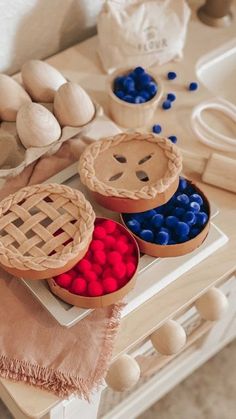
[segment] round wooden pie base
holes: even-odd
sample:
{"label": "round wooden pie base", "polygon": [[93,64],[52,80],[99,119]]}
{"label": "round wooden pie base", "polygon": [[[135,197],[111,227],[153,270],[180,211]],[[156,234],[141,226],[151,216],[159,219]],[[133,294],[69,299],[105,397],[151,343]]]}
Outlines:
{"label": "round wooden pie base", "polygon": [[91,240],[93,236],[91,236],[86,246],[77,256],[77,257],[72,259],[68,262],[62,267],[55,269],[49,269],[41,271],[29,270],[21,270],[16,268],[12,268],[4,265],[0,265],[7,272],[16,277],[21,278],[33,280],[39,280],[51,278],[52,276],[56,276],[60,274],[64,273],[71,269],[77,263],[83,258],[87,251]]}
{"label": "round wooden pie base", "polygon": [[195,237],[185,242],[177,244],[171,245],[161,245],[154,243],[148,242],[143,240],[132,232],[128,228],[123,218],[122,213],[120,216],[121,220],[124,225],[130,232],[135,238],[139,246],[140,252],[154,257],[162,257],[160,258],[181,256],[190,253],[199,247],[203,243],[207,236],[209,232],[210,226],[210,220],[211,214],[209,201],[205,195],[194,183],[190,182],[194,187],[197,193],[199,193],[203,198],[207,207],[207,210],[209,218],[207,223],[201,232]]}
{"label": "round wooden pie base", "polygon": [[128,198],[123,198],[108,196],[103,195],[97,192],[91,191],[92,196],[96,202],[105,208],[117,212],[133,213],[146,211],[155,208],[164,204],[168,202],[176,191],[178,187],[179,183],[179,176],[175,180],[164,192],[157,194],[155,198],[151,199],[140,199],[136,200]]}

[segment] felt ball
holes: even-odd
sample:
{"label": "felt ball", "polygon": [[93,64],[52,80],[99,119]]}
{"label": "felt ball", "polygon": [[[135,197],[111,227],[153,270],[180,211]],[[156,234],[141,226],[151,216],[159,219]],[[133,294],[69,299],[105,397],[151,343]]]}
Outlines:
{"label": "felt ball", "polygon": [[83,273],[87,273],[85,272],[90,271],[92,266],[90,261],[84,258],[85,259],[80,260],[75,267],[76,269],[77,270],[78,270]]}
{"label": "felt ball", "polygon": [[125,286],[129,280],[129,278],[125,276],[125,277],[118,279],[117,278],[118,288],[119,289]]}
{"label": "felt ball", "polygon": [[189,207],[190,210],[196,213],[198,213],[200,210],[200,206],[197,202],[193,201],[194,202],[190,202]]}
{"label": "felt ball", "polygon": [[189,234],[190,228],[188,224],[184,222],[178,222],[175,229],[177,235],[181,237],[182,236],[187,236]]}
{"label": "felt ball", "polygon": [[177,204],[181,205],[182,206],[187,206],[189,203],[189,196],[188,198],[187,194],[181,194],[177,196],[176,199]]}
{"label": "felt ball", "polygon": [[200,212],[196,214],[196,224],[199,226],[203,226],[207,223],[208,219],[208,215],[204,212]]}
{"label": "felt ball", "polygon": [[93,281],[88,284],[88,292],[89,296],[94,297],[100,296],[103,295],[103,287],[101,283],[97,281]]}
{"label": "felt ball", "polygon": [[165,100],[162,105],[162,107],[165,111],[166,110],[170,109],[172,105],[171,106],[171,101],[167,100]]}
{"label": "felt ball", "polygon": [[105,246],[104,245],[103,241],[99,240],[93,240],[91,244],[90,245],[90,249],[93,251],[99,250],[103,250]]}
{"label": "felt ball", "polygon": [[127,95],[124,96],[123,100],[129,103],[134,103],[134,99],[133,96],[127,94]]}
{"label": "felt ball", "polygon": [[118,288],[118,284],[115,278],[111,277],[107,277],[102,281],[102,285],[105,293],[110,293],[115,292]]}
{"label": "felt ball", "polygon": [[163,245],[167,245],[169,240],[169,235],[168,233],[164,231],[159,231],[161,232],[158,232],[155,238],[155,242],[158,244]]}
{"label": "felt ball", "polygon": [[105,245],[106,249],[113,249],[116,245],[116,240],[113,236],[109,235],[108,235],[104,238],[103,242]]}
{"label": "felt ball", "polygon": [[200,232],[201,231],[200,228],[196,227],[192,227],[194,228],[191,228],[189,235],[190,238],[193,238],[197,236]]}
{"label": "felt ball", "polygon": [[135,68],[134,71],[133,71],[136,76],[139,76],[145,73],[145,71],[143,67],[139,66]]}
{"label": "felt ball", "polygon": [[136,257],[133,255],[127,255],[126,259],[125,260],[126,265],[127,263],[132,262],[136,267],[137,261],[137,257]]}
{"label": "felt ball", "polygon": [[141,96],[145,101],[145,102],[149,101],[151,97],[150,93],[146,90],[142,90],[139,92],[139,96]]}
{"label": "felt ball", "polygon": [[124,254],[128,252],[129,248],[129,245],[125,242],[122,240],[118,240],[116,244],[116,248],[117,250],[120,254]]}
{"label": "felt ball", "polygon": [[133,256],[136,252],[136,248],[134,244],[132,243],[134,242],[129,242],[128,245],[128,249],[125,253],[125,254],[122,255],[126,256]]}
{"label": "felt ball", "polygon": [[161,227],[159,231],[162,232],[164,232],[170,234],[170,230],[166,227]]}
{"label": "felt ball", "polygon": [[152,80],[151,76],[148,73],[144,72],[143,74],[139,75],[138,81],[139,85],[141,88],[145,88]]}
{"label": "felt ball", "polygon": [[119,262],[119,263],[113,265],[113,267],[112,272],[117,279],[120,279],[125,277],[126,273],[127,267],[123,262]]}
{"label": "felt ball", "polygon": [[183,216],[182,220],[190,226],[194,225],[196,222],[196,217],[194,212],[192,211],[187,211]]}
{"label": "felt ball", "polygon": [[102,276],[103,280],[104,278],[112,276],[112,272],[111,268],[107,268],[103,271]]}
{"label": "felt ball", "polygon": [[119,239],[120,240],[126,242],[124,243],[128,243],[128,240],[127,235],[123,234],[120,234]]}
{"label": "felt ball", "polygon": [[136,104],[140,104],[145,103],[145,99],[140,95],[137,95],[134,99],[134,103]]}
{"label": "felt ball", "polygon": [[125,96],[125,92],[122,90],[117,90],[116,92],[115,90],[115,94],[119,99],[123,100],[124,96]]}
{"label": "felt ball", "polygon": [[185,211],[185,209],[180,207],[176,207],[173,211],[173,215],[179,218],[180,218],[184,215]]}
{"label": "felt ball", "polygon": [[133,219],[132,219],[128,221],[127,224],[128,228],[133,232],[135,233],[139,233],[140,231],[140,224],[137,220]]}
{"label": "felt ball", "polygon": [[77,277],[73,282],[71,286],[70,291],[75,294],[82,295],[86,292],[87,286],[85,279],[81,277]]}
{"label": "felt ball", "polygon": [[153,124],[152,131],[152,132],[157,134],[161,133],[162,129],[161,125],[157,124],[155,124],[154,126]]}
{"label": "felt ball", "polygon": [[142,231],[141,229],[140,236],[141,238],[146,241],[151,242],[153,241],[154,237],[154,235],[152,231],[148,229],[143,229]]}
{"label": "felt ball", "polygon": [[126,265],[126,273],[129,279],[134,275],[136,268],[136,264],[132,262],[128,262]]}
{"label": "felt ball", "polygon": [[180,177],[179,180],[179,185],[178,189],[182,192],[186,189],[188,184],[187,185],[187,180],[184,178]]}
{"label": "felt ball", "polygon": [[54,279],[55,281],[60,287],[65,288],[69,288],[74,278],[72,275],[67,272],[68,273],[61,274],[55,277]]}
{"label": "felt ball", "polygon": [[100,276],[102,273],[102,268],[99,264],[95,263],[93,264],[92,265],[92,271],[96,273],[97,276]]}
{"label": "felt ball", "polygon": [[118,76],[114,81],[115,88],[123,88],[123,84],[125,80],[126,77],[124,76]]}
{"label": "felt ball", "polygon": [[97,274],[93,271],[88,271],[84,276],[87,282],[96,281],[98,277],[97,278]]}
{"label": "felt ball", "polygon": [[173,93],[168,93],[167,96],[167,100],[171,101],[172,102],[176,100],[176,95]]}
{"label": "felt ball", "polygon": [[154,216],[156,213],[157,212],[153,209],[151,210],[150,210],[143,212],[139,213],[141,217],[142,222],[143,220],[147,220]]}
{"label": "felt ball", "polygon": [[98,250],[94,252],[94,261],[101,265],[104,265],[106,262],[106,256],[105,252],[101,250]]}
{"label": "felt ball", "polygon": [[156,214],[152,217],[151,222],[152,227],[157,228],[161,227],[163,224],[164,220],[164,216],[161,214]]}
{"label": "felt ball", "polygon": [[170,80],[172,80],[176,78],[177,76],[177,74],[175,72],[171,71],[169,73],[168,71],[167,78]]}
{"label": "felt ball", "polygon": [[167,138],[174,144],[178,143],[177,142],[177,137],[174,135],[172,135]]}
{"label": "felt ball", "polygon": [[101,227],[103,226],[96,225],[94,229],[93,237],[96,239],[104,239],[105,235],[106,237],[106,232],[105,228]]}
{"label": "felt ball", "polygon": [[124,81],[123,84],[124,88],[127,93],[130,93],[135,90],[135,83],[132,77],[127,76]]}
{"label": "felt ball", "polygon": [[181,235],[177,237],[177,241],[178,243],[182,243],[188,241],[189,240],[189,236],[187,235]]}
{"label": "felt ball", "polygon": [[107,254],[107,262],[111,264],[112,265],[116,264],[121,262],[122,258],[121,254],[117,251],[112,251]]}
{"label": "felt ball", "polygon": [[194,91],[198,89],[198,83],[196,82],[191,82],[189,85],[188,89],[190,90],[188,91]]}
{"label": "felt ball", "polygon": [[199,194],[195,193],[191,195],[190,198],[190,202],[197,202],[200,206],[203,205],[203,200],[201,196]]}
{"label": "felt ball", "polygon": [[165,224],[169,227],[171,228],[175,228],[177,224],[179,221],[179,219],[175,216],[167,216],[165,220]]}
{"label": "felt ball", "polygon": [[152,97],[157,93],[158,87],[157,89],[157,85],[156,83],[152,81],[152,82],[149,83],[146,87],[147,91],[149,92]]}
{"label": "felt ball", "polygon": [[114,232],[116,229],[117,225],[114,221],[110,220],[105,220],[102,224],[102,226],[105,230],[107,233],[108,234],[114,233]]}
{"label": "felt ball", "polygon": [[70,270],[65,273],[69,275],[70,275],[71,278],[74,279],[77,277],[77,272],[73,269]]}

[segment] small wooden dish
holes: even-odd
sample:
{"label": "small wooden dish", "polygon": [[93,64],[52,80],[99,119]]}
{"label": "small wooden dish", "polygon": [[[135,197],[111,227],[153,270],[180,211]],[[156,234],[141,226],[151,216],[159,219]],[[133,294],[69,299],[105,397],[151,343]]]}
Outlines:
{"label": "small wooden dish", "polygon": [[162,81],[154,74],[148,70],[148,72],[151,76],[158,86],[158,90],[154,97],[148,101],[144,103],[138,104],[128,103],[118,98],[113,91],[114,81],[116,77],[126,75],[132,71],[132,69],[119,69],[110,76],[108,80],[108,108],[111,116],[114,121],[119,125],[123,127],[130,128],[136,128],[144,126],[152,119],[157,108],[157,106],[163,94],[163,88]]}
{"label": "small wooden dish", "polygon": [[66,289],[61,287],[57,284],[53,278],[48,279],[48,284],[53,294],[54,294],[69,304],[79,307],[84,308],[99,308],[108,306],[116,303],[124,298],[134,287],[136,279],[139,260],[140,255],[139,250],[137,243],[126,227],[119,223],[117,223],[122,231],[123,230],[124,234],[129,236],[129,240],[134,244],[136,250],[136,254],[137,264],[136,269],[132,277],[123,287],[114,292],[97,297],[90,297],[78,295],[72,293]]}
{"label": "small wooden dish", "polygon": [[129,213],[136,212],[145,211],[161,205],[167,202],[173,195],[177,189],[179,181],[179,174],[182,168],[182,160],[180,152],[176,146],[168,139],[149,133],[144,134],[133,132],[135,133],[122,133],[112,137],[107,137],[95,142],[86,148],[80,159],[79,166],[79,172],[82,182],[89,188],[97,202],[106,208],[118,212],[125,212]]}
{"label": "small wooden dish", "polygon": [[[199,247],[203,243],[207,236],[209,232],[210,226],[210,219],[211,215],[210,204],[206,196],[193,182],[188,182],[193,185],[196,192],[200,194],[202,197],[206,206],[207,211],[208,215],[208,221],[200,233],[195,237],[185,242],[171,245],[161,245],[145,241],[135,234],[129,230],[136,240],[139,246],[140,252],[154,257],[159,257],[163,258],[181,256],[190,253]],[[121,220],[125,227],[128,228],[121,213]]]}
{"label": "small wooden dish", "polygon": [[83,257],[87,250],[93,234],[95,214],[90,204],[80,192],[63,185],[53,184],[43,184],[23,188],[14,194],[7,197],[0,204],[0,265],[8,272],[18,277],[35,280],[49,278],[69,270]]}

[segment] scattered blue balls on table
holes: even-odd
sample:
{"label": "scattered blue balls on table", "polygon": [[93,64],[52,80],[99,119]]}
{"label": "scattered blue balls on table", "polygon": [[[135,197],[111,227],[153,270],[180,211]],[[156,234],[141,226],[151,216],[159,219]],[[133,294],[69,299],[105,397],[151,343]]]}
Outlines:
{"label": "scattered blue balls on table", "polygon": [[141,104],[146,102],[152,99],[156,94],[158,90],[158,86],[157,84],[150,74],[149,74],[141,67],[137,67],[127,75],[116,77],[113,88],[114,94],[120,99],[128,103],[137,104]]}
{"label": "scattered blue balls on table", "polygon": [[168,71],[167,78],[170,80],[174,80],[177,76],[177,74],[175,72],[171,71],[169,73]]}
{"label": "scattered blue balls on table", "polygon": [[177,137],[173,135],[169,136],[168,139],[170,139],[171,142],[175,144],[177,143]]}
{"label": "scattered blue balls on table", "polygon": [[159,124],[155,124],[154,126],[153,124],[152,131],[153,133],[157,134],[161,133],[162,129],[162,128]]}
{"label": "scattered blue balls on table", "polygon": [[191,91],[196,91],[198,88],[198,83],[196,82],[191,82],[189,85],[188,89]]}
{"label": "scattered blue balls on table", "polygon": [[165,111],[166,110],[170,109],[172,105],[171,106],[171,101],[169,100],[164,100],[163,104],[162,102],[162,107]]}
{"label": "scattered blue balls on table", "polygon": [[161,245],[172,245],[185,242],[197,236],[205,226],[209,219],[208,208],[207,204],[204,199],[196,190],[193,185],[184,178],[180,177],[178,189],[171,199],[166,204],[151,210],[139,213],[131,214],[123,214],[123,218],[128,228],[136,235],[145,241]]}
{"label": "scattered blue balls on table", "polygon": [[172,102],[176,100],[176,95],[173,93],[168,93],[167,96],[167,100],[171,101]]}

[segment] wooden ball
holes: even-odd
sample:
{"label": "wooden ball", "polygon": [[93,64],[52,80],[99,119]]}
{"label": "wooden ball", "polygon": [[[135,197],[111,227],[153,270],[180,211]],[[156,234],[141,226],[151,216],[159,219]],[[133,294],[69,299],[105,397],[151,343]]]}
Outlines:
{"label": "wooden ball", "polygon": [[203,319],[211,321],[215,321],[218,320],[223,317],[229,305],[228,300],[224,293],[220,290],[214,287],[209,290],[196,301],[195,304],[196,308]]}
{"label": "wooden ball", "polygon": [[173,320],[169,320],[151,335],[151,341],[155,349],[159,352],[164,355],[171,355],[175,354],[181,350],[184,346],[186,342],[186,334],[184,328],[180,324]]}
{"label": "wooden ball", "polygon": [[138,363],[130,356],[125,354],[112,363],[108,371],[107,375],[105,379],[106,382],[109,387],[116,391],[121,392],[128,390],[134,386],[138,381],[140,377],[140,368]]}

